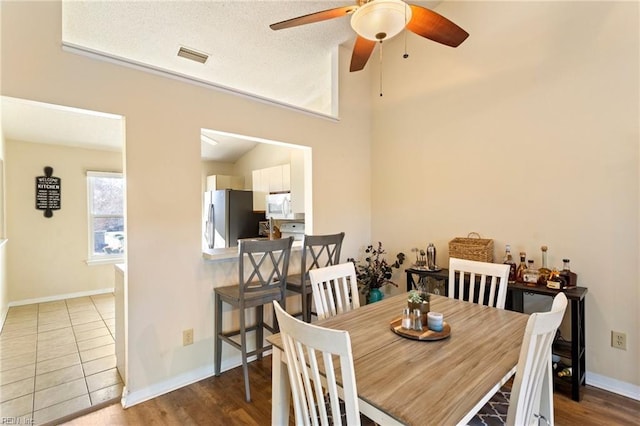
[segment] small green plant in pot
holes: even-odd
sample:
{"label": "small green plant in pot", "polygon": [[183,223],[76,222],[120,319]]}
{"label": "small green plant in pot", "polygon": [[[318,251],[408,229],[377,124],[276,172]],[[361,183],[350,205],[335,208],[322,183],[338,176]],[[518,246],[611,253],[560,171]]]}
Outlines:
{"label": "small green plant in pot", "polygon": [[423,326],[427,326],[427,315],[430,310],[430,294],[425,291],[421,290],[410,290],[408,297],[408,306],[411,311],[415,309],[419,309],[421,313],[421,317]]}

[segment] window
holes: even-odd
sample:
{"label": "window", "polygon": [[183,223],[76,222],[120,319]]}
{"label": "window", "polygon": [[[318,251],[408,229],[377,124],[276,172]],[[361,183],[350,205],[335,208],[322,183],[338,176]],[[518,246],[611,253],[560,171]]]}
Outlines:
{"label": "window", "polygon": [[120,261],[124,259],[125,242],[124,217],[124,180],[121,173],[97,172],[87,172],[89,227],[89,263],[94,263],[102,261]]}

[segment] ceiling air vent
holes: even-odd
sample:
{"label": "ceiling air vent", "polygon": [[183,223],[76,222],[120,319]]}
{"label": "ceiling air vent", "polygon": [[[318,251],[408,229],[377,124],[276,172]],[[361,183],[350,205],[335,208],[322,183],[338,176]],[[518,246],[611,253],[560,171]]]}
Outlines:
{"label": "ceiling air vent", "polygon": [[209,55],[190,49],[181,46],[178,52],[177,56],[204,64],[208,60]]}

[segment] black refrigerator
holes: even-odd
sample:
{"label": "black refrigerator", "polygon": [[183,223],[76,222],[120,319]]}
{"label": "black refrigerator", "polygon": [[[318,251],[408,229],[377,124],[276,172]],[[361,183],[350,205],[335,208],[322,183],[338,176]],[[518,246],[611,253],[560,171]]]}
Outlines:
{"label": "black refrigerator", "polygon": [[259,221],[264,219],[264,213],[257,213],[253,211],[253,195],[251,191],[224,189],[226,190],[207,191],[204,195],[204,209],[203,213],[204,241],[205,249],[236,247],[238,243],[237,239],[258,237],[259,231]]}

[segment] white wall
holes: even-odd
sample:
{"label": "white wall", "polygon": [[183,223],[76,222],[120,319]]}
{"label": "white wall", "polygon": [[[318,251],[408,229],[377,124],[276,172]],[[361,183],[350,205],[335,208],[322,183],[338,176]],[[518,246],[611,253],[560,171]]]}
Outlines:
{"label": "white wall", "polygon": [[[638,278],[639,106],[639,6],[637,2],[443,2],[436,10],[468,30],[471,37],[455,50],[414,36],[408,39],[410,59],[401,59],[404,47],[401,39],[385,45],[383,98],[378,98],[377,62],[372,70],[373,124],[372,196],[373,238],[383,240],[391,251],[436,243],[440,265],[448,264],[448,240],[475,231],[495,240],[497,260],[508,243],[516,254],[523,249],[540,266],[540,245],[549,245],[549,264],[561,268],[563,257],[568,257],[581,285],[589,288],[586,298],[587,371],[594,376],[639,396],[640,287]],[[610,346],[610,330],[625,331],[629,342],[626,352]]]}
{"label": "white wall", "polygon": [[[201,183],[200,128],[208,128],[313,147],[315,232],[338,228],[346,231],[345,256],[351,255],[370,238],[370,150],[369,106],[361,101],[368,96],[369,79],[346,73],[350,53],[341,51],[340,121],[334,121],[222,92],[61,51],[61,5],[59,1],[46,2],[2,2],[2,95],[119,114],[126,118],[125,171],[127,182],[128,284],[128,390],[136,395],[137,401],[212,374],[213,346],[212,287],[233,282],[238,271],[234,263],[206,264],[201,257]],[[181,347],[182,329],[194,328],[195,345]]]}
{"label": "white wall", "polygon": [[[112,289],[114,285],[113,264],[87,265],[89,234],[87,208],[87,188],[86,171],[122,171],[122,152],[75,148],[56,145],[7,140],[5,161],[7,182],[6,194],[7,212],[7,235],[12,240],[7,249],[7,283],[9,290],[9,300],[14,304],[80,293]],[[35,209],[34,177],[44,175],[44,166],[53,167],[53,176],[61,178],[61,210],[54,210],[51,218],[44,217],[43,211]]]}

